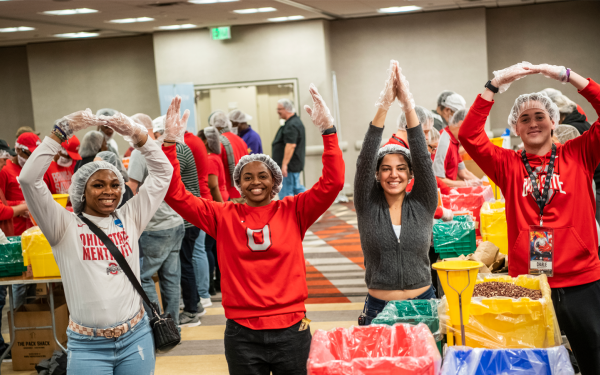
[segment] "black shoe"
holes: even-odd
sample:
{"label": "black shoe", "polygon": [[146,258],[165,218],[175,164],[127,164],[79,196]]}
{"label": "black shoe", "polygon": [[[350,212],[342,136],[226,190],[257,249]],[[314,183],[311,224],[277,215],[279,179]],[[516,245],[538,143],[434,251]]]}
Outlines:
{"label": "black shoe", "polygon": [[[8,345],[6,344],[5,344],[1,347],[0,348],[0,355],[1,355],[8,349]],[[12,358],[11,351],[9,351],[4,359],[5,360],[11,360]]]}
{"label": "black shoe", "polygon": [[209,294],[212,296],[216,296],[217,293],[216,292],[214,286],[211,285],[209,288]]}

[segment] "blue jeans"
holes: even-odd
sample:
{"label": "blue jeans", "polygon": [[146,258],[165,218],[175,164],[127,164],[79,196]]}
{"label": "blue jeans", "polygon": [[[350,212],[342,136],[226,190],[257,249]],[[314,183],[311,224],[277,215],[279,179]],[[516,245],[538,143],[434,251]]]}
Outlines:
{"label": "blue jeans", "polygon": [[280,192],[279,191],[279,196],[281,199],[287,196],[293,196],[301,193],[306,191],[306,188],[301,184],[300,179],[300,172],[288,172],[288,176],[283,178],[282,188]]}
{"label": "blue jeans", "polygon": [[155,368],[154,339],[147,315],[129,331],[115,339],[82,335],[67,329],[68,345],[68,353],[67,372],[71,374],[106,375],[153,374]]}
{"label": "blue jeans", "polygon": [[[363,311],[363,314],[366,315],[364,320],[364,324],[359,323],[359,325],[370,325],[373,319],[375,319],[377,316],[385,307],[389,302],[389,301],[380,300],[367,294]],[[411,300],[421,300],[436,299],[436,291],[432,284],[429,289],[424,292],[420,295],[414,298],[409,299]]]}
{"label": "blue jeans", "polygon": [[183,238],[185,233],[183,224],[170,229],[159,231],[144,231],[139,239],[144,249],[144,259],[143,266],[141,270],[141,283],[149,299],[153,302],[158,304],[158,298],[152,277],[154,273],[158,273],[160,289],[163,305],[163,311],[170,314],[176,324],[179,324],[179,307],[180,285],[181,274],[179,260],[179,254]]}
{"label": "blue jeans", "polygon": [[205,245],[206,232],[200,230],[198,238],[196,240],[193,252],[193,262],[198,294],[202,298],[210,298],[210,295],[208,291],[210,279],[209,278],[209,262]]}

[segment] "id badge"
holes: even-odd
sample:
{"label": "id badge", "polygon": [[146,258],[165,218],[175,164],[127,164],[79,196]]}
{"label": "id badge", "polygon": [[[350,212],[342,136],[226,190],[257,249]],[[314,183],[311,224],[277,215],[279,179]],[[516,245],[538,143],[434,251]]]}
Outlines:
{"label": "id badge", "polygon": [[549,277],[553,277],[554,234],[554,229],[549,227],[531,225],[529,231],[529,274],[536,275],[545,274]]}

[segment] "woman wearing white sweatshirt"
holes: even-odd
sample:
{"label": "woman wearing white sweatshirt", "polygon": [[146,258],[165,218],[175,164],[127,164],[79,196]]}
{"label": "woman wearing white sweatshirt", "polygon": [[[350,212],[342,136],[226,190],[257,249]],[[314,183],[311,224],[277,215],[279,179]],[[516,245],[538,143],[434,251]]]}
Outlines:
{"label": "woman wearing white sweatshirt", "polygon": [[[142,299],[103,243],[77,215],[81,213],[106,233],[119,249],[138,279],[140,274],[138,239],[164,198],[173,172],[171,164],[155,142],[148,140],[146,129],[122,114],[95,117],[88,108],[64,117],[56,122],[52,132],[32,154],[20,177],[21,187],[30,211],[49,242],[60,270],[70,314],[68,337],[68,372],[75,374],[153,374],[155,365],[154,346],[152,332],[142,304]],[[69,192],[74,212],[67,211],[54,201],[43,179],[44,174],[63,142],[79,130],[101,125],[110,127],[130,140],[146,159],[149,175],[138,194],[117,210],[125,190],[122,176],[112,164],[101,161],[88,163],[74,174]]]}

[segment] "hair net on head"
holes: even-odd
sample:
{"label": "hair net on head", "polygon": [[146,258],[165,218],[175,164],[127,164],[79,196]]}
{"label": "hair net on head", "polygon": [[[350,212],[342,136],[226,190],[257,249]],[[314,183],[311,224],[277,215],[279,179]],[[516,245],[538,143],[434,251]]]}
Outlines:
{"label": "hair net on head", "polygon": [[454,93],[445,98],[444,102],[443,102],[442,106],[449,108],[455,112],[461,109],[467,108],[466,107],[466,101],[461,95]]}
{"label": "hair net on head", "polygon": [[569,140],[573,139],[579,136],[580,134],[578,130],[574,127],[570,125],[559,125],[555,128],[554,133],[561,144],[563,144]]}
{"label": "hair net on head", "polygon": [[95,156],[100,158],[104,161],[109,163],[116,167],[122,175],[125,182],[129,181],[128,173],[127,172],[122,162],[113,152],[109,151],[103,151],[99,153]]}
{"label": "hair net on head", "polygon": [[242,197],[245,197],[241,187],[241,172],[246,164],[257,161],[262,162],[272,173],[274,184],[270,195],[273,197],[281,190],[282,186],[283,176],[280,168],[272,158],[264,154],[254,154],[250,155],[246,155],[241,158],[235,168],[233,176],[235,187],[240,193]]}
{"label": "hair net on head", "polygon": [[465,109],[461,109],[454,113],[454,114],[450,119],[448,125],[451,126],[457,125],[457,124],[465,119],[466,115],[469,112]]}
{"label": "hair net on head", "polygon": [[551,88],[547,88],[539,92],[544,94],[547,96],[554,102],[556,97],[563,94],[562,93],[560,90],[559,90]]}
{"label": "hair net on head", "polygon": [[554,99],[550,98],[557,106],[560,114],[569,114],[576,110],[578,108],[577,107],[576,103],[571,100],[567,97],[563,95],[557,95]]}
{"label": "hair net on head", "polygon": [[141,113],[138,113],[130,117],[134,120],[134,121],[144,126],[146,129],[151,130],[153,129],[153,122],[151,117],[145,114]]}
{"label": "hair net on head", "polygon": [[204,135],[206,138],[208,147],[212,153],[219,154],[221,153],[221,146],[220,135],[217,129],[213,127],[208,127],[204,129]]}
{"label": "hair net on head", "polygon": [[82,158],[84,158],[96,155],[100,150],[104,141],[104,134],[98,131],[91,131],[86,133],[80,143],[79,153]]}
{"label": "hair net on head", "polygon": [[[419,122],[422,126],[424,130],[431,130],[433,127],[433,113],[425,108],[417,105],[414,109],[418,118]],[[403,112],[398,118],[397,124],[398,126],[398,130],[407,130],[407,122],[405,113]]]}
{"label": "hair net on head", "polygon": [[210,114],[209,118],[209,125],[218,129],[221,129],[226,128],[230,130],[232,126],[231,122],[229,118],[226,113],[220,110],[218,110]]}
{"label": "hair net on head", "polygon": [[105,108],[101,109],[96,112],[96,116],[102,116],[100,115],[107,116],[112,116],[118,113],[119,112],[115,110],[110,108]]}
{"label": "hair net on head", "polygon": [[0,159],[9,159],[13,157],[9,154],[9,152],[5,150],[0,150]]}
{"label": "hair net on head", "polygon": [[439,142],[440,137],[440,133],[437,129],[433,128],[429,133],[429,143],[432,143]]}
{"label": "hair net on head", "polygon": [[535,108],[543,110],[548,114],[554,125],[558,125],[560,116],[558,108],[547,95],[539,93],[532,93],[530,94],[525,94],[521,95],[516,99],[514,104],[508,117],[508,123],[512,130],[516,135],[516,126],[520,115],[526,110]]}
{"label": "hair net on head", "polygon": [[68,190],[70,200],[75,214],[79,214],[82,211],[85,204],[85,191],[88,181],[93,174],[100,170],[110,170],[115,174],[119,181],[121,189],[121,196],[117,206],[121,204],[122,198],[125,191],[125,185],[123,177],[117,168],[108,162],[102,161],[88,163],[79,168],[75,174],[74,173],[71,179],[71,184]]}
{"label": "hair net on head", "polygon": [[292,101],[286,98],[278,100],[278,104],[281,104],[285,110],[291,113],[295,113],[296,111],[294,107],[294,105]]}
{"label": "hair net on head", "polygon": [[252,118],[252,117],[238,109],[234,110],[229,113],[229,120],[233,122],[240,123],[246,123],[253,119]]}
{"label": "hair net on head", "polygon": [[154,119],[152,122],[153,127],[152,128],[153,132],[164,132],[165,128],[165,123],[166,115],[162,115],[164,116],[160,116]]}
{"label": "hair net on head", "polygon": [[437,100],[437,105],[440,106],[444,106],[443,104],[447,97],[455,93],[453,91],[445,90],[440,93]]}
{"label": "hair net on head", "polygon": [[409,169],[412,170],[412,164],[411,157],[409,149],[399,145],[395,144],[389,144],[382,147],[378,150],[377,159],[377,167],[378,169],[384,157],[389,154],[399,154],[403,155],[408,164]]}

